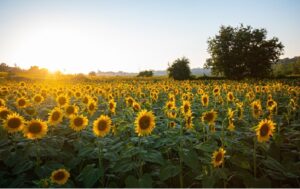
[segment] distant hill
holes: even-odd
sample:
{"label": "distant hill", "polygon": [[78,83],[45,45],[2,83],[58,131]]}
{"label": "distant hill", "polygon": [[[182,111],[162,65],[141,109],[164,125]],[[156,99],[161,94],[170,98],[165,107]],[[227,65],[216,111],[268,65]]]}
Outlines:
{"label": "distant hill", "polygon": [[[200,76],[198,75],[204,75],[204,74],[208,76],[209,75],[211,74],[211,70],[210,69],[198,68],[193,68],[191,69],[192,75]],[[160,70],[156,71],[153,71],[155,77],[156,76],[160,76],[167,75],[167,71],[165,70]]]}

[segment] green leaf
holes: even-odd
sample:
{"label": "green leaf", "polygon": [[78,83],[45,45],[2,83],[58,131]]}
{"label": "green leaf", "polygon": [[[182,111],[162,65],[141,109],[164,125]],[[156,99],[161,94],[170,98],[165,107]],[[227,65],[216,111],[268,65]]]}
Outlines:
{"label": "green leaf", "polygon": [[204,178],[203,176],[202,184],[202,188],[213,188],[215,183],[216,183],[216,181],[215,177],[211,176],[205,176]]}
{"label": "green leaf", "polygon": [[25,161],[18,162],[12,170],[12,174],[17,175],[26,171],[30,169],[34,166],[34,163],[32,161],[24,160]]}
{"label": "green leaf", "polygon": [[198,158],[198,154],[193,150],[188,150],[188,151],[183,153],[183,160],[185,164],[195,171],[198,172],[200,171],[199,161]]}
{"label": "green leaf", "polygon": [[152,178],[150,174],[144,174],[139,180],[139,187],[142,188],[151,188],[152,186]]}
{"label": "green leaf", "polygon": [[164,160],[161,154],[161,152],[154,150],[150,151],[147,152],[143,153],[142,153],[141,157],[144,161],[148,162],[157,163],[161,165],[165,164],[164,163]]}
{"label": "green leaf", "polygon": [[127,188],[135,188],[139,187],[139,182],[138,181],[134,176],[130,175],[125,179],[125,184]]}
{"label": "green leaf", "polygon": [[164,181],[179,174],[180,172],[180,168],[179,166],[171,165],[172,164],[168,165],[167,166],[162,168],[160,171],[160,178],[163,182]]}
{"label": "green leaf", "polygon": [[103,169],[95,168],[95,164],[88,164],[90,165],[86,165],[84,169],[81,172],[79,176],[78,174],[77,180],[82,181],[85,188],[86,187],[93,187],[99,178],[104,175],[104,171]]}

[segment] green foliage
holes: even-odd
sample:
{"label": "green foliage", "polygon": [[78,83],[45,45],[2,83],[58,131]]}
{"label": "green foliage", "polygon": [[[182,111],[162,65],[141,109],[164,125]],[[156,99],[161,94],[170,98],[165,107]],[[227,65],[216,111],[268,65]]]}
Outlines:
{"label": "green foliage", "polygon": [[150,71],[146,70],[144,71],[138,72],[140,73],[136,76],[139,77],[152,77],[153,75],[153,71],[149,70]]}
{"label": "green foliage", "polygon": [[185,58],[187,57],[182,57],[181,59],[179,58],[175,60],[171,66],[167,69],[169,78],[172,78],[176,80],[183,80],[190,79],[191,73],[191,71],[189,65],[189,59]]}
{"label": "green foliage", "polygon": [[222,26],[220,28],[219,34],[212,38],[209,38],[208,43],[208,51],[212,57],[207,60],[205,67],[208,68],[212,68],[212,73],[215,75],[223,75],[232,79],[238,79],[246,77],[262,78],[271,75],[272,71],[272,64],[277,62],[280,56],[283,52],[283,46],[276,36],[268,40],[266,36],[268,32],[264,29],[254,29],[250,26],[244,27],[242,24],[240,27]]}
{"label": "green foliage", "polygon": [[272,68],[273,70],[274,76],[279,76],[296,75],[300,75],[300,57],[295,57],[291,59],[287,58],[279,60],[275,65],[274,64]]}

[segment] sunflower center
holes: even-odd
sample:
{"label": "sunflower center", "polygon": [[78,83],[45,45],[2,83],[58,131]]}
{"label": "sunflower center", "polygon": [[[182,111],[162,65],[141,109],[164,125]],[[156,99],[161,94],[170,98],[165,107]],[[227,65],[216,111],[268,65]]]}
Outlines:
{"label": "sunflower center", "polygon": [[95,108],[94,104],[90,104],[89,106],[89,110],[91,110],[91,111],[95,109]]}
{"label": "sunflower center", "polygon": [[221,161],[223,156],[221,152],[219,152],[216,156],[215,160],[216,162],[220,162]]}
{"label": "sunflower center", "polygon": [[23,99],[20,99],[18,102],[19,107],[20,106],[24,106],[26,103],[27,102]]}
{"label": "sunflower center", "polygon": [[54,113],[53,111],[52,117],[51,117],[53,121],[57,121],[60,117],[60,112],[56,111]]}
{"label": "sunflower center", "polygon": [[268,124],[265,124],[261,126],[260,131],[260,135],[263,137],[267,135],[269,131],[269,127]]}
{"label": "sunflower center", "polygon": [[205,120],[209,122],[213,121],[214,116],[213,113],[210,112],[205,115]]}
{"label": "sunflower center", "polygon": [[21,123],[21,120],[18,118],[12,118],[8,120],[8,127],[15,129],[16,128],[20,127]]}
{"label": "sunflower center", "polygon": [[107,128],[107,122],[104,120],[100,120],[98,123],[98,130],[103,131]]}
{"label": "sunflower center", "polygon": [[58,99],[60,100],[58,101],[60,105],[62,105],[66,104],[66,98],[62,97]]}
{"label": "sunflower center", "polygon": [[67,114],[72,114],[76,111],[75,110],[73,106],[69,106],[66,110]]}
{"label": "sunflower center", "polygon": [[42,130],[42,125],[41,124],[37,122],[34,122],[30,124],[28,128],[29,133],[37,134],[41,132]]}
{"label": "sunflower center", "polygon": [[83,119],[79,117],[78,117],[74,119],[74,125],[78,127],[83,125]]}
{"label": "sunflower center", "polygon": [[62,180],[66,177],[65,176],[64,172],[60,171],[58,172],[54,175],[54,180],[58,180],[56,181]]}
{"label": "sunflower center", "polygon": [[184,106],[184,110],[185,114],[187,111],[188,113],[189,107],[186,103]]}
{"label": "sunflower center", "polygon": [[0,118],[5,119],[6,119],[8,115],[10,112],[8,110],[4,110],[0,112]]}
{"label": "sunflower center", "polygon": [[42,100],[40,96],[36,96],[35,98],[35,102],[41,102],[41,100]]}
{"label": "sunflower center", "polygon": [[113,103],[109,103],[109,108],[112,109],[114,108],[114,104]]}
{"label": "sunflower center", "polygon": [[203,99],[203,103],[206,104],[208,100],[205,96]]}
{"label": "sunflower center", "polygon": [[140,118],[139,122],[140,128],[144,130],[149,128],[150,126],[150,117],[146,116],[144,116]]}

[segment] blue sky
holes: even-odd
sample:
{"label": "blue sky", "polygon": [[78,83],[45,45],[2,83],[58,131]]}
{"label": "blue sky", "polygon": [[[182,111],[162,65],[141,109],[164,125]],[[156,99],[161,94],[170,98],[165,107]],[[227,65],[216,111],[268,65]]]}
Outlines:
{"label": "blue sky", "polygon": [[105,1],[97,0],[0,0],[0,61],[12,65],[16,64],[21,67],[26,68],[35,65],[47,68],[52,71],[59,70],[68,73],[87,73],[94,70],[109,71],[121,71],[136,72],[147,69],[163,70],[167,68],[169,63],[180,57],[185,56],[190,59],[192,68],[202,67],[209,55],[207,51],[207,39],[217,34],[220,26],[225,25],[237,26],[241,23],[258,28],[266,28],[268,32],[268,38],[275,36],[285,45],[285,54],[281,57],[291,57],[300,55],[300,27],[299,23],[300,13],[300,0],[253,0],[249,1],[233,0],[212,0],[208,1],[200,0],[146,0],[110,0]]}

